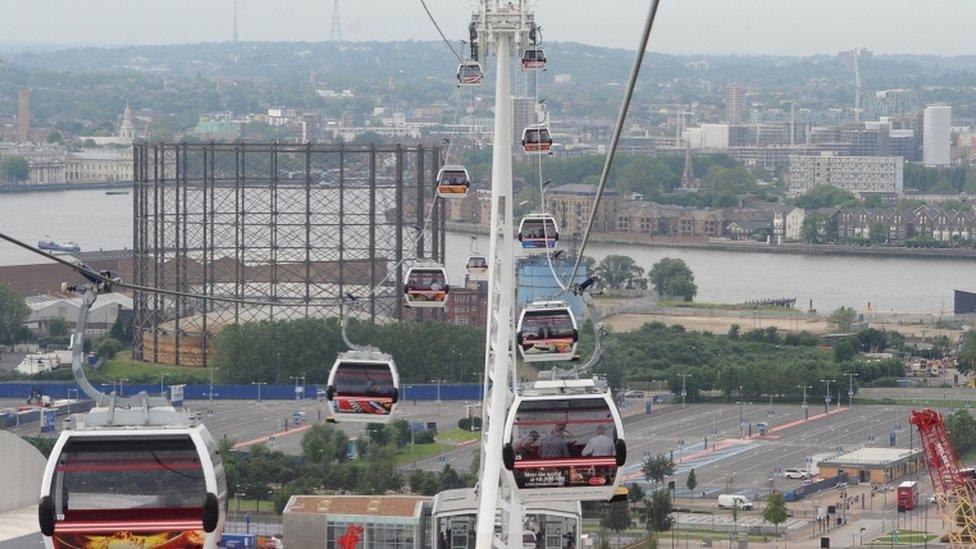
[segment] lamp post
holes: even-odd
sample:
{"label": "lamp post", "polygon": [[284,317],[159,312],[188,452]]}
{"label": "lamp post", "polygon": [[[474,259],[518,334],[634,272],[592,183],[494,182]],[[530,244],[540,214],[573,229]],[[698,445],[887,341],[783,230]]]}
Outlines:
{"label": "lamp post", "polygon": [[124,395],[123,389],[124,383],[124,382],[129,381],[127,378],[123,378],[118,380],[118,396],[123,397]]}
{"label": "lamp post", "polygon": [[826,384],[826,390],[824,399],[825,401],[825,414],[829,413],[829,405],[831,400],[830,387],[830,383],[836,381],[832,379],[821,379],[820,382]]}
{"label": "lamp post", "polygon": [[848,392],[849,402],[849,407],[853,407],[853,397],[854,393],[853,388],[853,378],[858,377],[859,374],[851,372],[842,374],[849,377],[849,388]]}
{"label": "lamp post", "polygon": [[[289,376],[290,379],[293,380],[295,388],[295,396],[296,400],[300,400],[304,396],[305,392],[305,384],[306,374],[304,371],[301,376]],[[299,385],[299,381],[301,381],[301,385]],[[301,387],[301,391],[299,391],[299,387]]]}
{"label": "lamp post", "polygon": [[803,385],[798,385],[797,388],[801,388],[803,392],[803,397],[802,406],[805,415],[805,419],[809,419],[809,412],[807,400],[807,389],[811,389],[814,387]]}
{"label": "lamp post", "polygon": [[258,390],[257,397],[257,402],[259,405],[262,401],[261,396],[261,388],[262,386],[268,384],[265,382],[253,382],[250,384],[257,386]]}
{"label": "lamp post", "polygon": [[436,380],[432,380],[437,386],[437,390],[436,403],[441,403],[441,384],[446,380],[438,379],[434,379]]}
{"label": "lamp post", "polygon": [[740,439],[743,435],[744,423],[744,416],[743,403],[744,405],[743,396],[743,386],[739,385],[739,402],[738,400],[739,407],[739,415]]}
{"label": "lamp post", "polygon": [[164,383],[164,378],[169,374],[165,373],[160,373],[160,397],[165,396]]}
{"label": "lamp post", "polygon": [[682,389],[681,393],[682,403],[682,408],[685,407],[687,393],[686,388],[686,381],[688,377],[691,377],[691,374],[678,374],[682,379]]}

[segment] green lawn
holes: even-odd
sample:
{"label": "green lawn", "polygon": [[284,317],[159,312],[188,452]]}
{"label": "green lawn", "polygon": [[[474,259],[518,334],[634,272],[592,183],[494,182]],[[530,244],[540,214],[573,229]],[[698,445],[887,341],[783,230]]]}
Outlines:
{"label": "green lawn", "polygon": [[455,444],[437,442],[432,444],[407,445],[400,449],[396,456],[396,465],[400,466],[409,464],[414,461],[431,457],[455,448]]}
{"label": "green lawn", "polygon": [[115,358],[108,361],[95,372],[86,372],[90,380],[94,383],[110,383],[114,380],[127,378],[129,383],[159,383],[161,374],[164,375],[164,385],[180,383],[209,383],[210,373],[209,369],[184,367],[164,366],[132,360],[130,351],[121,351]]}
{"label": "green lawn", "polygon": [[478,440],[481,436],[481,431],[469,431],[458,428],[455,428],[450,430],[438,433],[437,440],[441,442],[452,442],[456,444],[473,440]]}
{"label": "green lawn", "polygon": [[[259,503],[257,500],[240,498],[241,499],[230,498],[228,501],[228,515],[232,517],[238,507],[239,502],[239,511],[242,516],[244,512],[267,514],[274,514],[274,503],[269,500],[261,500]],[[244,520],[241,515],[240,520]]]}
{"label": "green lawn", "polygon": [[893,533],[877,538],[870,542],[870,545],[884,545],[891,546],[892,544],[897,545],[924,543],[938,538],[939,536],[920,531],[908,530],[901,530],[896,537]]}

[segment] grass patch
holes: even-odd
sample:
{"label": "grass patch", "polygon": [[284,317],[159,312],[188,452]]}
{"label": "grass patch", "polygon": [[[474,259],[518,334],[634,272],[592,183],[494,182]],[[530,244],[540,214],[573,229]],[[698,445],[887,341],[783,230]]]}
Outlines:
{"label": "grass patch", "polygon": [[180,383],[209,383],[210,377],[210,369],[166,366],[132,360],[131,351],[121,351],[115,358],[105,362],[98,371],[86,373],[93,382],[102,383],[109,383],[113,380],[125,378],[131,383],[159,383],[160,375],[164,375],[164,381],[166,385]]}
{"label": "grass patch", "polygon": [[450,430],[438,433],[437,439],[442,442],[452,442],[456,444],[480,439],[481,435],[481,431],[471,431],[455,428]]}
{"label": "grass patch", "polygon": [[901,399],[883,398],[879,399],[871,398],[859,398],[855,397],[855,405],[861,404],[866,405],[910,406],[920,408],[953,408],[957,409],[970,407],[974,402],[970,400],[928,398],[930,399]]}
{"label": "grass patch", "polygon": [[926,532],[910,530],[901,530],[896,537],[893,532],[881,537],[877,538],[870,542],[870,545],[898,545],[923,543],[934,540],[940,536],[932,534]]}
{"label": "grass patch", "polygon": [[397,466],[405,465],[440,454],[455,448],[456,444],[450,444],[437,442],[430,444],[406,445],[398,451],[395,460]]}

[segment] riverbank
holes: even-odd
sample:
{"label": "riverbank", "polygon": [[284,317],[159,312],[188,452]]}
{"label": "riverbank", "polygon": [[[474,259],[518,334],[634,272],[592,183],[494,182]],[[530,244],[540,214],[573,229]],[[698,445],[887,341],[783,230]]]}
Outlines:
{"label": "riverbank", "polygon": [[[929,259],[976,260],[976,249],[958,248],[941,249],[937,248],[915,248],[876,246],[861,246],[829,244],[784,243],[779,245],[753,241],[738,241],[700,237],[661,237],[631,233],[595,233],[590,236],[593,243],[616,245],[636,245],[652,248],[670,248],[749,253],[836,256]],[[484,235],[488,233],[488,229],[482,226],[473,224],[448,222],[445,228],[451,232],[474,235]]]}
{"label": "riverbank", "polygon": [[131,191],[134,182],[107,182],[85,183],[43,184],[0,185],[0,194],[7,193],[11,194],[41,192],[53,192],[79,190],[88,190],[111,189]]}

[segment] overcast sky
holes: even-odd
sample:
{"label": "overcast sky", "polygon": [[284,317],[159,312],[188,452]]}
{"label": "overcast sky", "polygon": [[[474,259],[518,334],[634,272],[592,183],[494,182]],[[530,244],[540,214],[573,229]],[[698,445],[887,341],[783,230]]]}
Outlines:
{"label": "overcast sky", "polygon": [[[976,0],[663,0],[651,41],[651,50],[673,53],[761,53],[803,55],[815,53],[833,53],[859,45],[881,53],[976,54],[971,25],[976,21]],[[0,43],[113,44],[160,44],[230,40],[232,33],[232,0],[0,0]],[[598,45],[633,49],[650,0],[537,0],[537,20],[544,28],[546,40],[569,40]],[[240,40],[280,41],[285,40],[321,41],[328,37],[334,0],[238,0]],[[436,34],[417,0],[342,0],[342,36],[347,40],[373,40],[436,39]],[[469,0],[426,0],[449,37],[460,39],[466,34]]]}

